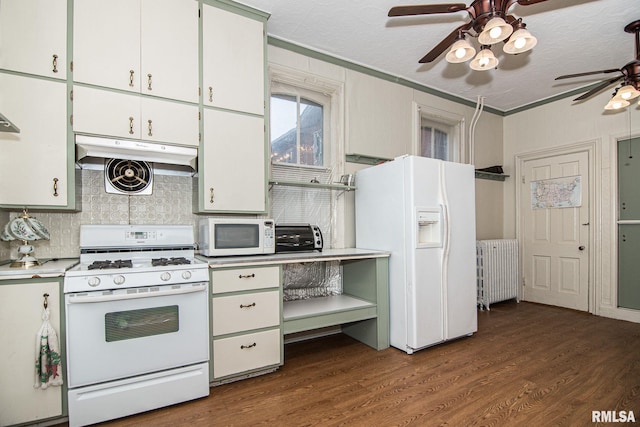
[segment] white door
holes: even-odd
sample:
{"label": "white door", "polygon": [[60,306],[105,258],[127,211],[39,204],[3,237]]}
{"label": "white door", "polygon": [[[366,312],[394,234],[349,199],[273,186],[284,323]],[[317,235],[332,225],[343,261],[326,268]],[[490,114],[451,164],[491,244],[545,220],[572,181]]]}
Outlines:
{"label": "white door", "polygon": [[521,213],[523,236],[523,251],[522,258],[524,278],[524,289],[523,300],[587,311],[588,307],[589,261],[589,156],[587,151],[524,161],[524,175],[521,181]]}

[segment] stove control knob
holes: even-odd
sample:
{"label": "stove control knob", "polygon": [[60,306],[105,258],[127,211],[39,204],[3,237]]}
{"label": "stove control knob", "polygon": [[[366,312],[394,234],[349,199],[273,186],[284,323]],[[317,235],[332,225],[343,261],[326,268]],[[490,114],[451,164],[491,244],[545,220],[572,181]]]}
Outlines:
{"label": "stove control knob", "polygon": [[125,281],[125,277],[121,275],[116,275],[113,280],[114,284],[118,285],[122,285]]}
{"label": "stove control knob", "polygon": [[100,278],[98,277],[90,277],[88,280],[88,282],[89,286],[94,287],[98,286],[100,283]]}
{"label": "stove control knob", "polygon": [[162,281],[167,281],[171,279],[171,274],[168,272],[163,272],[160,277]]}
{"label": "stove control knob", "polygon": [[186,280],[190,279],[192,275],[193,274],[189,271],[184,271],[182,274],[182,278]]}

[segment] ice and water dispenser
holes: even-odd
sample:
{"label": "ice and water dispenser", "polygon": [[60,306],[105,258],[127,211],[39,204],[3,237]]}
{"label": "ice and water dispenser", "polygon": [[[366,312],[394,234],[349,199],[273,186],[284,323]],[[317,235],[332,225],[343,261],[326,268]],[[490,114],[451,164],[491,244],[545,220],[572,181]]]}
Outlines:
{"label": "ice and water dispenser", "polygon": [[416,248],[442,247],[442,243],[443,235],[442,230],[442,208],[418,208],[416,211],[416,221],[417,235]]}

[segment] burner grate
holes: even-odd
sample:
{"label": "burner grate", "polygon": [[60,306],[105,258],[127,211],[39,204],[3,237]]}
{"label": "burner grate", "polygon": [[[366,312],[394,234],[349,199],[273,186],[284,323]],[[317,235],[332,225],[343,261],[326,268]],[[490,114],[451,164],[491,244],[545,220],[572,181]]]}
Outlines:
{"label": "burner grate", "polygon": [[184,257],[172,257],[170,258],[158,258],[152,259],[152,266],[159,266],[178,265],[191,264],[190,260]]}
{"label": "burner grate", "polygon": [[100,261],[95,261],[87,267],[89,270],[98,269],[125,268],[132,268],[133,266],[132,260],[118,260],[114,261],[108,260],[102,260]]}

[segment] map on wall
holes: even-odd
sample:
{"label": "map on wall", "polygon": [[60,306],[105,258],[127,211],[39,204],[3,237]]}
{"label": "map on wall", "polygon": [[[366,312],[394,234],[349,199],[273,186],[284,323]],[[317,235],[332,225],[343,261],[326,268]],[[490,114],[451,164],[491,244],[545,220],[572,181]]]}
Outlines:
{"label": "map on wall", "polygon": [[560,178],[531,181],[531,205],[532,209],[560,208],[581,206],[581,176],[570,176]]}

